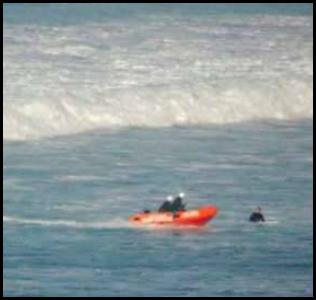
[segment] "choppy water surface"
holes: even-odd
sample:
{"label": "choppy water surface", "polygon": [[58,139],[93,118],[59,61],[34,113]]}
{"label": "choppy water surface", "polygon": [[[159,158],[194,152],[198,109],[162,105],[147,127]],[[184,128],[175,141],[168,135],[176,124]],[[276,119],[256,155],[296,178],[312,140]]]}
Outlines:
{"label": "choppy water surface", "polygon": [[[3,107],[4,111],[4,219],[4,296],[311,296],[313,292],[312,281],[313,197],[313,70],[312,5],[166,5],[24,4],[4,5]],[[217,205],[220,211],[218,216],[203,229],[154,229],[134,228],[127,221],[128,216],[140,210],[157,208],[166,196],[184,191],[189,208],[208,203]],[[249,224],[249,213],[259,205],[263,208],[267,221],[263,224]]]}

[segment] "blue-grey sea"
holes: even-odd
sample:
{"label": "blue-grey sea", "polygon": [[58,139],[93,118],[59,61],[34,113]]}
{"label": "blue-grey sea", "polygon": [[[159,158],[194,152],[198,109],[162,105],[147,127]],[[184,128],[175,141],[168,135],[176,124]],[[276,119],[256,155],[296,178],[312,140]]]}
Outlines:
{"label": "blue-grey sea", "polygon": [[[223,296],[313,296],[313,8],[312,4],[4,4],[3,52],[3,147],[4,151],[3,174],[3,296]],[[184,191],[188,209],[214,203],[219,209],[219,215],[203,228],[135,228],[127,220],[130,215],[144,209],[155,210],[169,194],[174,195]],[[262,208],[267,222],[256,224],[248,222],[249,215],[258,205]]]}

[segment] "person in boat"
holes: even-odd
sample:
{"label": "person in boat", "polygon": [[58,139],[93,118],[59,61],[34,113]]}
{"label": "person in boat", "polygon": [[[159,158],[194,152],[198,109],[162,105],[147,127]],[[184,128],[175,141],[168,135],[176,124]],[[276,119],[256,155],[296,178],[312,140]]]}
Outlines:
{"label": "person in boat", "polygon": [[173,200],[172,196],[169,195],[166,200],[166,202],[165,200],[159,208],[158,211],[161,212],[170,212],[172,211],[171,207],[172,209]]}
{"label": "person in boat", "polygon": [[265,220],[264,215],[263,217],[262,211],[260,207],[256,207],[258,208],[250,215],[249,220],[251,222],[264,222]]}
{"label": "person in boat", "polygon": [[171,210],[174,212],[180,211],[184,211],[185,209],[185,204],[183,203],[184,193],[180,193],[179,195],[175,197],[173,201],[171,206]]}
{"label": "person in boat", "polygon": [[183,211],[185,210],[185,206],[183,203],[184,193],[181,193],[174,198],[172,196],[168,196],[166,201],[163,202],[163,203],[158,210],[160,212],[171,212],[175,214],[178,211]]}

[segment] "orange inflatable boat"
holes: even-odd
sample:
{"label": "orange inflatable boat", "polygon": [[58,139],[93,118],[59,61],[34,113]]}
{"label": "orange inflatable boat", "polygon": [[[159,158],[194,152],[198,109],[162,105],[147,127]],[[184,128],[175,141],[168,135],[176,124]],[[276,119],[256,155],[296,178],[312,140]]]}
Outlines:
{"label": "orange inflatable boat", "polygon": [[207,205],[196,209],[183,211],[179,211],[174,214],[171,212],[163,212],[153,211],[155,212],[146,211],[134,214],[129,219],[130,222],[136,225],[181,225],[202,226],[204,225],[217,215],[218,211],[217,207],[211,205]]}

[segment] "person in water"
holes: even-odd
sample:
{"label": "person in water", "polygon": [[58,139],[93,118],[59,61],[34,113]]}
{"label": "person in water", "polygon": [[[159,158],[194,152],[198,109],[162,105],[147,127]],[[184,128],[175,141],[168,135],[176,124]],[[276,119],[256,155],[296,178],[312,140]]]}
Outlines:
{"label": "person in water", "polygon": [[251,222],[261,222],[259,221],[264,222],[265,220],[265,219],[261,211],[261,208],[260,207],[256,207],[258,208],[250,215],[249,220]]}

